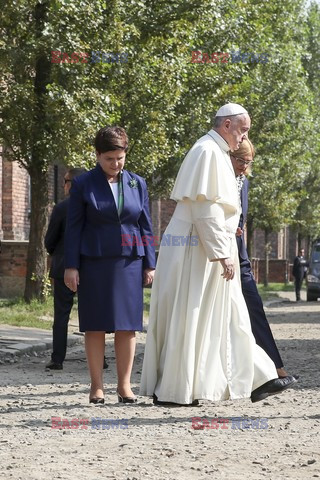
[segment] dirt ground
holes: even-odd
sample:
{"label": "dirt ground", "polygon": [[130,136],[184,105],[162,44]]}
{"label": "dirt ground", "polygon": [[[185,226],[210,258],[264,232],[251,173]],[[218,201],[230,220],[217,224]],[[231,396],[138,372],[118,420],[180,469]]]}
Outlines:
{"label": "dirt ground", "polygon": [[[40,354],[21,357],[16,364],[0,365],[0,478],[19,480],[56,479],[87,480],[110,479],[123,480],[146,479],[169,480],[202,479],[242,479],[251,480],[310,479],[320,476],[320,417],[319,326],[320,303],[296,303],[284,300],[273,304],[266,310],[281,353],[288,371],[301,375],[295,389],[254,404],[247,400],[214,403],[203,402],[197,407],[171,408],[154,406],[150,398],[139,397],[137,405],[119,406],[115,392],[115,365],[111,335],[108,340],[107,355],[109,367],[105,374],[106,390],[106,404],[102,406],[88,405],[89,380],[82,345],[69,349],[63,371],[47,372],[43,369],[49,355]],[[133,377],[134,391],[138,393],[145,338],[145,332],[138,335],[138,345]],[[207,424],[205,429],[196,429],[192,427]],[[191,420],[199,416],[201,420]]]}

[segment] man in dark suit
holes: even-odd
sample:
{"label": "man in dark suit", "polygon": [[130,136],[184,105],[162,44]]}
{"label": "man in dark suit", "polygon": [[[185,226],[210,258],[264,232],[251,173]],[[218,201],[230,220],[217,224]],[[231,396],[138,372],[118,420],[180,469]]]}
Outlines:
{"label": "man in dark suit", "polygon": [[285,377],[287,374],[283,367],[283,362],[277,347],[269,324],[264,311],[263,303],[258,291],[251,267],[251,263],[248,256],[244,236],[244,226],[248,208],[248,191],[249,183],[247,179],[244,179],[243,186],[241,192],[242,213],[240,217],[239,227],[242,233],[237,236],[237,240],[240,266],[242,291],[248,309],[251,322],[251,328],[257,344],[266,351],[275,364],[279,377]]}
{"label": "man in dark suit", "polygon": [[[50,277],[54,279],[54,312],[53,335],[53,349],[50,362],[45,367],[52,370],[59,370],[63,369],[63,363],[66,355],[67,345],[67,337],[69,317],[73,306],[74,297],[75,293],[65,286],[64,281],[64,237],[67,213],[69,202],[69,193],[73,179],[86,171],[80,168],[74,168],[67,171],[64,177],[64,192],[66,199],[54,206],[50,219],[48,229],[45,238],[45,246],[51,257]],[[104,361],[104,369],[108,365]]]}
{"label": "man in dark suit", "polygon": [[293,267],[292,273],[294,277],[295,289],[296,297],[296,301],[300,301],[301,299],[300,293],[303,281],[304,278],[307,270],[307,266],[308,266],[306,258],[304,256],[304,250],[303,248],[299,250],[299,254],[295,257]]}
{"label": "man in dark suit", "polygon": [[288,375],[284,368],[282,360],[274,339],[271,329],[265,314],[262,300],[259,294],[252,270],[246,247],[244,235],[244,227],[246,220],[248,209],[248,197],[249,183],[245,176],[246,169],[252,164],[254,156],[254,148],[250,141],[246,139],[239,149],[230,155],[237,180],[242,211],[237,232],[237,242],[239,258],[241,279],[242,292],[247,306],[250,318],[252,332],[258,345],[265,351],[275,364],[279,378],[287,377]]}

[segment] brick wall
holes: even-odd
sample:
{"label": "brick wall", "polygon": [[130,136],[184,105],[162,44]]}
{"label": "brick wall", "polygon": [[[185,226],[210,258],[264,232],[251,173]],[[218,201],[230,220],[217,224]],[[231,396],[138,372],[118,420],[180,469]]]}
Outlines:
{"label": "brick wall", "polygon": [[150,210],[154,236],[160,236],[161,226],[161,200],[159,199],[157,200],[152,200],[150,203]]}
{"label": "brick wall", "polygon": [[[259,229],[255,229],[253,235],[252,256],[258,258],[264,258],[265,254],[265,234],[263,230]],[[274,259],[279,258],[279,246],[279,234],[274,232],[269,235],[269,240],[271,244],[271,248],[270,257]],[[280,258],[282,256],[280,253]]]}
{"label": "brick wall", "polygon": [[22,296],[24,291],[25,283],[28,242],[26,241],[17,241],[3,240],[0,256],[0,298],[9,297]]}
{"label": "brick wall", "polygon": [[13,239],[14,235],[12,221],[12,212],[13,208],[12,197],[12,163],[3,160],[2,163],[2,230],[4,239]]}
{"label": "brick wall", "polygon": [[[269,259],[269,282],[282,283],[286,283],[291,280],[290,265],[288,260]],[[258,283],[264,283],[265,267],[265,260],[258,260],[258,276],[256,272],[256,279]]]}
{"label": "brick wall", "polygon": [[12,162],[12,183],[12,195],[13,203],[12,220],[14,239],[17,240],[27,240],[29,237],[29,226],[30,204],[30,178],[28,172],[16,162]]}
{"label": "brick wall", "polygon": [[172,216],[176,206],[176,202],[173,200],[168,199],[166,200],[161,200],[160,217],[161,221],[160,222],[160,236],[162,236]]}
{"label": "brick wall", "polygon": [[[28,172],[16,162],[11,162],[0,156],[0,238],[2,239],[2,251],[0,254],[0,297],[7,297],[22,296],[24,292],[26,271],[28,240],[29,236],[30,194],[30,184]],[[55,198],[59,202],[64,198],[63,187],[63,178],[66,170],[66,166],[50,167],[48,174],[49,176],[49,199],[53,208]],[[0,148],[0,155],[2,151]]]}
{"label": "brick wall", "polygon": [[2,158],[1,161],[1,212],[1,222],[2,238],[8,240],[27,240],[29,236],[29,223],[30,201],[29,176],[26,170],[19,166],[18,162],[11,162]]}

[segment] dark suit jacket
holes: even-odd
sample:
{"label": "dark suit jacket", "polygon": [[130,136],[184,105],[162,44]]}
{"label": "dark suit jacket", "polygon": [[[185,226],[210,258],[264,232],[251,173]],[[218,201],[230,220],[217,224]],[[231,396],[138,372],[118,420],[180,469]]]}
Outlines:
{"label": "dark suit jacket", "polygon": [[303,279],[307,270],[308,263],[305,257],[300,256],[296,256],[294,260],[293,266],[292,273],[295,278],[300,280]]}
{"label": "dark suit jacket", "polygon": [[[247,179],[245,179],[241,191],[241,196],[242,212],[240,216],[239,227],[243,230],[246,220],[248,209],[248,201],[249,183]],[[236,237],[238,248],[239,259],[241,270],[245,268],[251,268],[251,266],[246,247],[244,236],[244,231],[241,236]]]}
{"label": "dark suit jacket", "polygon": [[[70,204],[68,212],[65,240],[65,268],[79,268],[81,255],[92,257],[144,257],[143,268],[155,268],[155,255],[152,228],[149,210],[149,201],[145,179],[131,172],[124,170],[122,175],[124,202],[122,213],[119,217],[111,188],[101,167],[98,163],[95,168],[78,177],[74,178],[70,192]],[[149,241],[144,241],[145,236],[149,236]]]}
{"label": "dark suit jacket", "polygon": [[50,272],[49,273],[50,277],[55,278],[64,278],[64,237],[66,225],[67,212],[69,203],[69,197],[58,204],[54,206],[50,219],[47,232],[45,236],[45,246],[48,253],[52,256]]}

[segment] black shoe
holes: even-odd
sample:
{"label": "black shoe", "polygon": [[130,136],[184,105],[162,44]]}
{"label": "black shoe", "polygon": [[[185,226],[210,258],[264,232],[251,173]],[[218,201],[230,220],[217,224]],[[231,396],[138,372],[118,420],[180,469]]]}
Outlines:
{"label": "black shoe", "polygon": [[51,360],[46,366],[45,368],[47,369],[56,370],[62,370],[63,368],[63,364],[61,363],[57,363]]}
{"label": "black shoe", "polygon": [[130,403],[132,404],[137,402],[137,398],[135,397],[122,397],[117,390],[118,400],[118,402],[121,403]]}
{"label": "black shoe", "polygon": [[105,401],[103,397],[94,397],[90,399],[89,398],[89,403],[96,404],[104,404]]}
{"label": "black shoe", "polygon": [[197,406],[199,405],[199,401],[198,400],[194,400],[192,403],[188,404],[183,404],[172,402],[163,401],[159,401],[156,395],[154,393],[153,395],[153,402],[155,405],[164,406],[182,406],[186,407],[191,406]]}
{"label": "black shoe", "polygon": [[[293,376],[297,381],[299,379],[299,375],[295,374],[291,376]],[[279,378],[286,378],[286,376],[279,376]]]}
{"label": "black shoe", "polygon": [[253,391],[252,390],[251,397],[251,401],[254,403],[263,400],[269,396],[269,395],[273,395],[279,393],[297,383],[297,379],[292,376],[286,376],[288,377],[274,379],[267,382]]}
{"label": "black shoe", "polygon": [[105,356],[104,359],[103,369],[107,369],[108,367],[108,365],[106,361],[106,360]]}

